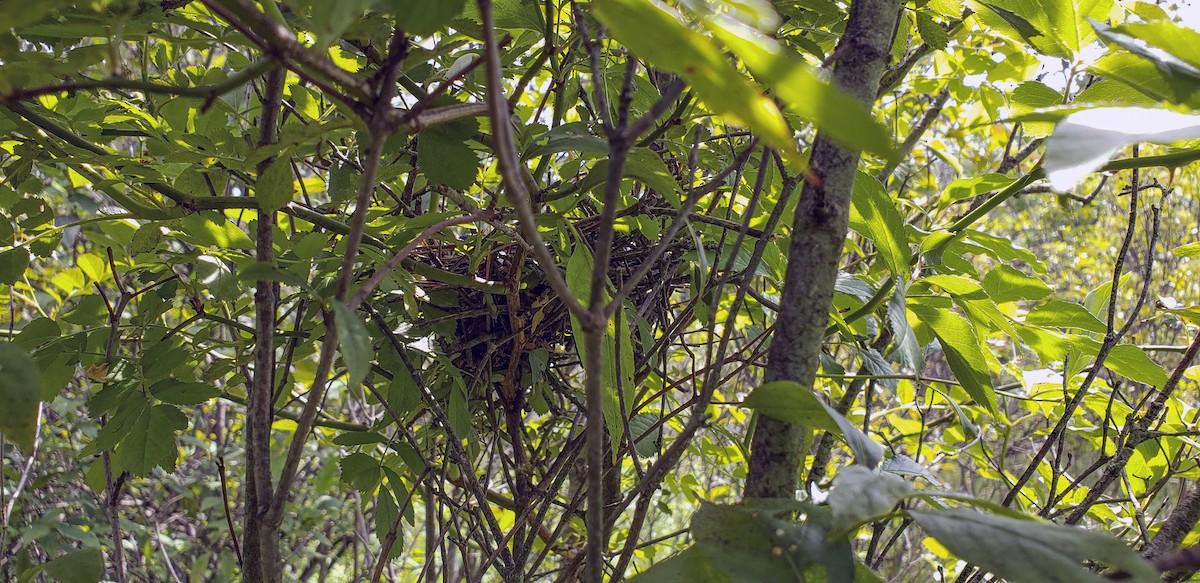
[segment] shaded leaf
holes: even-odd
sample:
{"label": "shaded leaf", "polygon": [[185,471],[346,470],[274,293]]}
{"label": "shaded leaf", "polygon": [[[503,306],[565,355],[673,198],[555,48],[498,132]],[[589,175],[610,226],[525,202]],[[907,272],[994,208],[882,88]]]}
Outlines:
{"label": "shaded leaf", "polygon": [[43,569],[47,575],[61,583],[97,583],[102,580],[104,573],[103,555],[100,549],[92,547],[74,551],[44,564]]}
{"label": "shaded leaf", "polygon": [[331,305],[334,312],[339,348],[341,352],[349,374],[348,386],[353,389],[359,387],[369,374],[374,353],[370,336],[363,322],[354,311],[345,304],[339,301],[333,301]]}
{"label": "shaded leaf", "polygon": [[294,178],[289,157],[281,157],[274,160],[257,179],[255,195],[262,209],[267,212],[277,210],[285,206],[291,201],[295,191]]}
{"label": "shaded leaf", "polygon": [[833,486],[827,500],[832,510],[833,518],[833,528],[838,531],[843,531],[855,526],[886,515],[901,500],[913,491],[912,485],[901,477],[891,473],[873,471],[858,465],[841,468],[834,477]]}
{"label": "shaded leaf", "polygon": [[396,24],[406,32],[417,35],[430,35],[438,31],[447,23],[462,12],[467,0],[388,0],[388,3],[396,17]]}
{"label": "shaded leaf", "polygon": [[220,390],[208,383],[186,382],[172,378],[159,381],[151,386],[149,390],[153,396],[164,402],[182,406],[196,405],[207,401],[220,395]]}
{"label": "shaded leaf", "polygon": [[187,418],[176,407],[169,405],[159,405],[142,410],[141,414],[128,429],[128,434],[122,439],[115,450],[116,460],[120,466],[137,476],[147,476],[156,466],[168,471],[174,470],[178,456],[178,450],[176,446],[176,433],[187,427]]}
{"label": "shaded leaf", "polygon": [[342,481],[350,485],[362,493],[371,493],[380,482],[382,474],[380,462],[373,457],[363,453],[351,453],[339,461]]}
{"label": "shaded leaf", "polygon": [[1102,583],[1109,580],[1082,565],[1083,561],[1097,561],[1126,571],[1132,583],[1150,583],[1160,581],[1157,571],[1121,541],[1109,535],[1078,528],[982,513],[967,509],[951,508],[931,511],[909,511],[910,515],[923,529],[956,555],[1014,583]]}
{"label": "shaded leaf", "polygon": [[40,374],[37,363],[23,351],[10,343],[0,344],[0,405],[0,433],[24,450],[27,454],[32,452],[35,438],[40,397]]}

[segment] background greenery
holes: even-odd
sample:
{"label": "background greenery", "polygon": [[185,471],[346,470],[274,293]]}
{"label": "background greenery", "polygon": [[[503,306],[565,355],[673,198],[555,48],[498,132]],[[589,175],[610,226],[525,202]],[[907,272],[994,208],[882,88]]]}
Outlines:
{"label": "background greenery", "polygon": [[[868,39],[846,39],[848,3],[835,1],[465,0],[103,1],[0,2],[0,297],[6,342],[0,347],[1,579],[78,581],[373,580],[431,581],[625,579],[643,581],[1073,581],[1185,579],[1198,568],[1192,531],[1200,514],[1196,395],[1198,207],[1190,145],[1132,147],[1070,192],[1054,193],[1040,181],[1043,140],[1066,114],[1102,106],[1198,107],[1200,35],[1171,21],[1175,6],[1100,0],[855,2],[897,18],[873,106],[828,83],[830,68],[849,67]],[[815,305],[828,327],[812,359],[817,380],[764,376],[779,312],[797,299],[784,292],[801,195],[836,191],[809,152],[823,138],[858,162],[831,302]],[[799,431],[801,464],[779,497],[743,499],[754,433],[770,420]]]}

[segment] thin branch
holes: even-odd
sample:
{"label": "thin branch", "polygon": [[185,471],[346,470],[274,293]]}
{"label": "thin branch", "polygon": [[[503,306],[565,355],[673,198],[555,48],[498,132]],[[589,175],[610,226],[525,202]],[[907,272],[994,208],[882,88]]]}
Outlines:
{"label": "thin branch", "polygon": [[498,49],[490,0],[479,0],[479,6],[483,21],[483,31],[485,38],[488,106],[489,104],[494,146],[506,195],[517,213],[520,225],[527,241],[532,245],[534,257],[544,273],[548,283],[571,313],[583,319],[590,317],[586,309],[575,296],[564,279],[553,255],[538,231],[538,225],[530,203],[529,193],[520,174],[523,170],[513,137],[510,116],[503,93],[502,67]]}

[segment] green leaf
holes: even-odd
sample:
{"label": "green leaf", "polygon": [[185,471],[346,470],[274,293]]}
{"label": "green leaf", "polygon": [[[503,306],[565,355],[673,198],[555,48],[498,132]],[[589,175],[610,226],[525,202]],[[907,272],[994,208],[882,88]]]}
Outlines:
{"label": "green leaf", "polygon": [[845,531],[856,526],[884,516],[890,512],[895,505],[913,491],[913,485],[895,474],[872,471],[858,464],[840,469],[834,478],[833,487],[827,500],[832,510],[834,531]]}
{"label": "green leaf", "polygon": [[752,409],[771,418],[809,428],[822,430],[840,434],[841,430],[839,426],[829,414],[817,395],[811,390],[794,381],[773,381],[758,386],[742,401],[741,406]]}
{"label": "green leaf", "polygon": [[741,125],[747,126],[763,136],[766,141],[782,152],[795,153],[796,148],[791,132],[777,107],[726,59],[720,47],[711,39],[686,27],[680,14],[672,8],[656,0],[598,0],[592,3],[594,15],[608,27],[611,35],[638,57],[656,67],[682,76],[712,110]]}
{"label": "green leaf", "polygon": [[1053,290],[1042,281],[1024,274],[1018,270],[1007,265],[999,265],[984,276],[982,283],[989,296],[998,304],[1020,300],[1040,300],[1052,294]]}
{"label": "green leaf", "polygon": [[407,33],[426,36],[437,32],[452,19],[460,14],[465,6],[466,0],[389,0],[389,4],[396,17],[396,24]]}
{"label": "green leaf", "polygon": [[326,188],[331,202],[336,203],[346,202],[355,199],[361,180],[361,172],[349,165],[340,163],[332,166],[329,171]]}
{"label": "green leaf", "polygon": [[657,416],[647,413],[640,413],[629,419],[629,431],[635,443],[635,449],[639,456],[646,457],[654,455],[658,453],[662,443],[662,426],[658,422]]}
{"label": "green leaf", "polygon": [[910,272],[911,249],[908,244],[906,225],[895,204],[879,182],[872,176],[859,172],[853,187],[850,221],[855,230],[871,240],[879,251],[884,261],[893,274],[904,275]]}
{"label": "green leaf", "polygon": [[128,245],[130,256],[154,251],[157,247],[162,238],[161,227],[157,222],[149,222],[140,227],[135,231]]}
{"label": "green leaf", "polygon": [[931,47],[937,50],[943,50],[948,46],[949,38],[945,29],[940,25],[925,11],[921,11],[916,13],[916,22],[918,31],[922,39]]}
{"label": "green leaf", "polygon": [[[1189,102],[1200,86],[1200,53],[1190,44],[1200,40],[1200,33],[1180,27],[1168,21],[1149,23],[1130,23],[1115,27],[1110,27],[1093,19],[1090,23],[1105,42],[1115,44],[1151,64],[1159,71],[1172,93],[1175,103]],[[1098,19],[1105,18],[1101,14]]]}
{"label": "green leaf", "polygon": [[389,488],[381,486],[377,493],[374,519],[376,536],[381,545],[389,535],[395,536],[395,541],[391,546],[386,560],[390,560],[399,556],[403,550],[403,530],[398,522],[399,512],[399,507]]}
{"label": "green leaf", "polygon": [[1043,33],[1027,19],[1023,16],[996,4],[986,3],[979,3],[984,6],[1010,26],[1027,42],[1033,44],[1033,39],[1044,35]]}
{"label": "green leaf", "polygon": [[838,425],[838,433],[845,441],[852,452],[856,463],[870,469],[874,469],[882,459],[884,454],[884,447],[868,437],[856,424],[852,423],[830,406],[822,402],[821,404],[829,416]]}
{"label": "green leaf", "polygon": [[71,552],[44,564],[43,569],[47,575],[61,583],[97,583],[102,580],[104,573],[104,565],[102,551],[98,548],[92,547]]}
{"label": "green leaf", "polygon": [[209,383],[187,382],[172,378],[168,378],[160,381],[151,386],[149,390],[154,397],[166,403],[183,406],[191,406],[206,402],[220,395],[221,391]]}
{"label": "green leaf", "polygon": [[116,461],[123,468],[138,476],[147,476],[154,467],[161,467],[165,470],[173,472],[178,456],[178,450],[176,446],[176,433],[187,427],[187,418],[175,406],[165,405],[158,405],[144,410],[129,428],[128,433],[116,447]]}
{"label": "green leaf", "polygon": [[30,265],[31,256],[27,248],[23,247],[15,247],[0,252],[0,284],[5,285],[12,285],[21,280],[25,271]]}
{"label": "green leaf", "polygon": [[1125,571],[1130,577],[1122,580],[1134,583],[1156,583],[1161,580],[1156,570],[1123,542],[1106,534],[1073,527],[982,513],[967,509],[951,508],[931,511],[910,510],[909,514],[924,530],[957,556],[1014,583],[1044,583],[1048,582],[1103,583],[1110,580],[1080,564],[1086,561],[1097,561]]}
{"label": "green leaf", "polygon": [[941,345],[949,365],[961,385],[976,402],[993,413],[997,412],[997,404],[988,369],[987,360],[983,352],[984,348],[972,325],[967,321],[951,311],[925,304],[913,303],[908,307],[919,319],[931,329]]}
{"label": "green leaf", "polygon": [[344,432],[333,438],[332,441],[335,445],[344,446],[354,446],[370,444],[386,443],[389,440],[384,436],[376,432],[362,431],[351,431]]}
{"label": "green leaf", "polygon": [[[417,145],[418,163],[427,180],[431,183],[444,185],[457,190],[465,190],[475,182],[479,166],[479,159],[468,142],[474,138],[479,129],[479,121],[475,118],[465,118],[450,123],[440,124],[424,129],[419,136]],[[457,100],[445,96],[434,101],[433,107],[458,104]]]}
{"label": "green leaf", "polygon": [[279,157],[272,162],[257,179],[255,195],[261,207],[264,212],[276,211],[290,203],[294,194],[294,177],[289,157]]}
{"label": "green leaf", "polygon": [[695,546],[691,546],[665,560],[654,563],[646,570],[629,579],[630,583],[728,583],[731,579],[721,574],[709,559],[707,553]]}
{"label": "green leaf", "polygon": [[729,506],[702,503],[700,508],[693,516],[689,530],[696,540],[696,547],[715,569],[731,582],[797,581],[797,569],[817,564],[824,567],[827,575],[819,580],[834,583],[854,582],[856,566],[848,539],[830,535],[833,521],[827,508],[792,503],[803,509],[801,522],[796,523],[780,519],[752,504]]}
{"label": "green leaf", "polygon": [[528,159],[549,154],[564,152],[572,152],[598,154],[607,154],[609,150],[607,142],[591,133],[586,123],[582,122],[570,122],[558,126],[537,137],[532,141],[530,149],[523,154],[522,159]]}
{"label": "green leaf", "polygon": [[285,270],[273,262],[256,262],[239,269],[237,275],[239,281],[251,282],[266,281],[275,281],[296,287],[306,287],[307,283],[303,278],[291,272]]}
{"label": "green leaf", "polygon": [[987,193],[1000,190],[1010,185],[1014,179],[1000,174],[988,173],[973,177],[958,179],[947,185],[941,196],[941,202],[946,203],[955,202]]}
{"label": "green leaf", "polygon": [[896,276],[897,283],[887,306],[887,320],[894,337],[891,357],[903,366],[919,373],[924,370],[925,360],[915,333],[907,317],[907,286],[900,276]]}
{"label": "green leaf", "polygon": [[371,369],[371,362],[374,356],[372,341],[364,323],[352,309],[342,302],[334,300],[331,304],[333,310],[339,348],[341,352],[349,374],[347,384],[352,390],[358,388],[367,377]]}
{"label": "green leaf", "polygon": [[[616,320],[625,316],[620,309],[613,317],[608,319],[602,346],[602,383],[604,387],[604,412],[608,429],[611,435],[624,435],[626,414],[621,405],[620,391],[624,391],[624,402],[627,407],[633,402],[634,378],[633,336],[629,326],[623,325],[620,330],[620,340],[618,344]],[[585,244],[577,243],[573,252],[567,261],[566,278],[568,285],[577,298],[586,305],[590,303],[593,257]],[[582,361],[584,357],[583,341],[585,334],[582,322],[572,314],[571,327],[577,353]],[[615,438],[611,442],[613,456],[618,453],[621,441]]]}
{"label": "green leaf", "polygon": [[373,457],[363,453],[352,453],[340,460],[339,465],[341,469],[341,479],[360,492],[370,494],[379,485],[382,474],[380,462]]}
{"label": "green leaf", "polygon": [[0,404],[0,432],[27,453],[32,452],[35,440],[40,396],[40,373],[36,362],[23,351],[10,343],[0,344]]}
{"label": "green leaf", "polygon": [[812,123],[836,141],[857,151],[868,151],[884,157],[891,157],[895,154],[890,132],[873,118],[868,109],[836,87],[821,80],[799,54],[766,35],[731,19],[723,17],[709,17],[703,21],[710,31],[740,57],[756,78],[768,85],[785,104],[789,111]]}
{"label": "green leaf", "polygon": [[1055,300],[1051,300],[1028,311],[1024,324],[1044,327],[1075,328],[1102,334],[1106,332],[1106,326],[1082,305]]}
{"label": "green leaf", "polygon": [[[635,178],[660,195],[676,209],[680,206],[683,194],[682,189],[661,158],[648,149],[636,148],[630,152],[623,169],[625,175]],[[580,186],[580,190],[587,191],[606,185],[609,171],[609,159],[600,159],[592,165]]]}
{"label": "green leaf", "polygon": [[1191,257],[1200,255],[1200,241],[1179,246],[1173,249],[1172,253],[1179,257]]}
{"label": "green leaf", "polygon": [[228,249],[240,249],[252,252],[255,247],[254,243],[240,228],[224,216],[214,212],[201,212],[187,215],[176,221],[176,228],[174,235],[185,241],[199,245]]}
{"label": "green leaf", "polygon": [[1160,388],[1167,382],[1168,376],[1165,370],[1147,356],[1144,350],[1139,347],[1131,345],[1119,345],[1112,349],[1105,361],[1105,366],[1114,372],[1129,379],[1155,387]]}

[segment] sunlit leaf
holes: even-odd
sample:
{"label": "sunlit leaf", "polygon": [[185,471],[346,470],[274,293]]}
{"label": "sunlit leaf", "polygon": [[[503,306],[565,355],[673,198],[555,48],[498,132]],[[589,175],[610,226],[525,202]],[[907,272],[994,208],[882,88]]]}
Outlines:
{"label": "sunlit leaf", "polygon": [[739,124],[751,127],[775,147],[786,152],[794,152],[796,147],[785,121],[775,104],[734,68],[713,40],[685,26],[680,15],[672,8],[655,0],[600,0],[593,3],[593,12],[609,29],[612,36],[641,58],[657,67],[682,76],[710,108]]}

